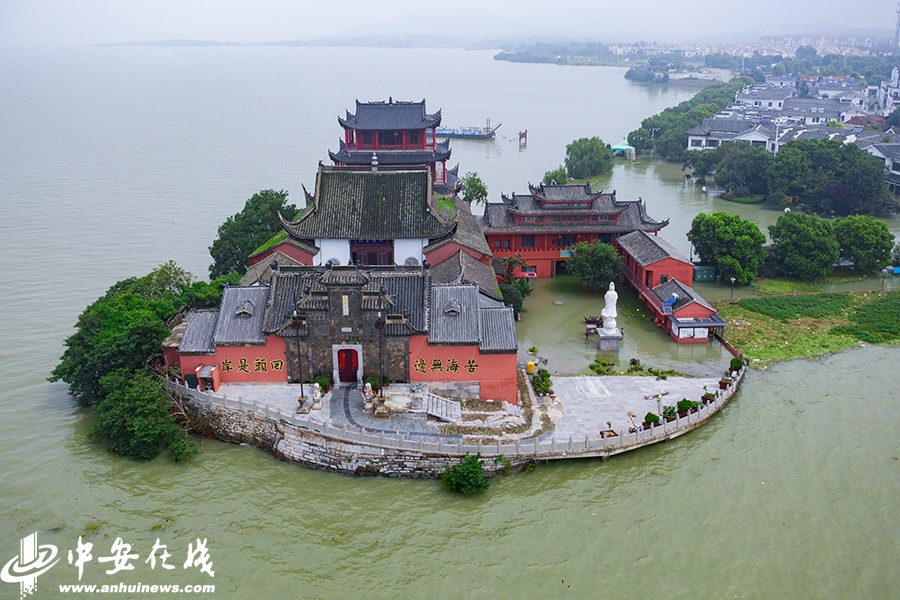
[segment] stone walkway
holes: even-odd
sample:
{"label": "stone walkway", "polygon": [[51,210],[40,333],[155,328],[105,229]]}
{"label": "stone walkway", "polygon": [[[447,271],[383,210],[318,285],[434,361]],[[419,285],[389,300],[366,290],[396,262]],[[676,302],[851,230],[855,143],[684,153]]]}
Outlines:
{"label": "stone walkway", "polygon": [[[625,433],[632,426],[627,413],[634,412],[634,419],[639,425],[647,411],[659,413],[659,404],[656,398],[646,399],[647,395],[668,391],[662,398],[662,405],[674,405],[683,398],[699,400],[705,390],[714,391],[718,389],[718,378],[672,378],[661,380],[651,377],[627,376],[557,376],[552,380],[556,398],[544,397],[539,400],[555,423],[555,429],[540,436],[541,441],[553,439],[558,442],[598,437],[601,430],[612,429]],[[377,419],[363,411],[363,396],[356,387],[343,386],[336,388],[324,397],[322,410],[312,411],[307,415],[297,415],[302,420],[311,419],[338,427],[345,427],[389,434],[402,434],[414,438],[433,439],[441,436],[444,441],[457,441],[460,436],[454,435],[440,436],[438,422],[428,420],[424,413],[393,414],[389,419]],[[223,384],[216,395],[251,400],[292,412],[298,407],[299,384]],[[305,391],[309,394],[312,386],[304,385]]]}

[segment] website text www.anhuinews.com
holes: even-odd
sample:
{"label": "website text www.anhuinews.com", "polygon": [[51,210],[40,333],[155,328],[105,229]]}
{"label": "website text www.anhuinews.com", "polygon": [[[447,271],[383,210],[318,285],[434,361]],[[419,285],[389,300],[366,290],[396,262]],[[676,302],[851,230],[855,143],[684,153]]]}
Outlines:
{"label": "website text www.anhuinews.com", "polygon": [[133,584],[119,583],[102,585],[88,584],[60,584],[58,588],[60,593],[110,594],[123,593],[141,593],[146,594],[163,593],[215,593],[215,584],[193,585],[165,584]]}

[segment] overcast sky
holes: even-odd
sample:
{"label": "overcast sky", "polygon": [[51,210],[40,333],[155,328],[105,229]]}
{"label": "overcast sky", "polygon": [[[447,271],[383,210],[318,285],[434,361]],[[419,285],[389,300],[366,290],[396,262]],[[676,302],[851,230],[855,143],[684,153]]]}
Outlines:
{"label": "overcast sky", "polygon": [[147,0],[0,0],[0,45],[91,44],[97,43],[173,39],[232,41],[244,43],[374,34],[441,33],[470,35],[473,39],[482,37],[503,38],[546,35],[592,39],[603,42],[704,40],[724,36],[754,40],[762,34],[818,33],[846,29],[876,29],[892,37],[896,20],[896,3],[886,0],[754,0],[740,3],[717,0],[641,0],[629,2],[604,0],[449,0],[442,2],[415,0]]}

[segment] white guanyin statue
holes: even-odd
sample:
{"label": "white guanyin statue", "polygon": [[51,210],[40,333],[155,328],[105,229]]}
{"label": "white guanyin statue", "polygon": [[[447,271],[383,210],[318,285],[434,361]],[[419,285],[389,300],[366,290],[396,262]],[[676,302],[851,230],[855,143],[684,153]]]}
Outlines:
{"label": "white guanyin statue", "polygon": [[615,330],[617,328],[616,319],[617,315],[616,304],[618,296],[617,292],[615,290],[614,282],[610,282],[609,288],[604,297],[605,305],[601,313],[603,317],[603,329],[609,331]]}

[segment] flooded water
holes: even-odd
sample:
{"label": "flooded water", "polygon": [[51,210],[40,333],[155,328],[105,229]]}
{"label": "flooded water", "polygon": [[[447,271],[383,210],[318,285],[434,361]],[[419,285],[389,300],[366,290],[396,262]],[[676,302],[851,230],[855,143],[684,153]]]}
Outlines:
{"label": "flooded water", "polygon": [[[360,100],[427,97],[429,109],[442,108],[447,126],[502,122],[501,138],[489,144],[453,143],[453,160],[485,177],[491,193],[522,191],[563,160],[565,143],[592,134],[615,143],[644,118],[688,97],[688,91],[640,86],[622,79],[623,69],[583,69],[501,63],[482,52],[283,48],[89,49],[0,55],[0,140],[0,247],[3,262],[0,361],[0,564],[15,559],[22,537],[37,531],[38,544],[58,547],[60,562],[37,580],[36,598],[58,597],[57,584],[78,583],[78,569],[66,559],[80,537],[95,545],[81,583],[216,584],[219,597],[384,598],[390,597],[569,598],[623,597],[742,598],[894,597],[900,578],[897,574],[898,392],[892,380],[900,350],[866,347],[811,361],[793,361],[748,376],[743,389],[723,413],[689,436],[612,460],[557,463],[499,480],[483,495],[465,499],[445,493],[437,482],[349,478],[282,464],[258,449],[205,441],[197,458],[179,466],[166,457],[141,465],[109,455],[101,444],[87,439],[92,413],[76,407],[63,385],[45,381],[79,312],[114,282],[147,272],[168,259],[203,277],[217,226],[259,188],[289,189],[295,202],[313,185],[316,165],[341,137],[335,117]],[[645,163],[617,165],[608,182],[623,199],[645,198],[652,217],[672,219],[665,238],[687,253],[684,235],[694,214],[712,208],[736,211],[766,225],[778,213],[720,202],[684,186],[679,166]],[[580,372],[594,358],[581,333],[581,318],[599,312],[602,300],[586,295],[556,307],[553,285],[543,286],[529,299],[520,331],[523,349],[535,344],[561,371]],[[621,356],[639,356],[645,364],[702,373],[721,358],[717,346],[677,347],[641,318],[633,298],[619,290],[626,337]],[[215,577],[182,566],[197,538],[206,539]],[[134,545],[134,570],[106,574],[116,538]],[[157,538],[171,554],[172,571],[145,562]],[[527,127],[530,145],[522,151],[509,136]],[[0,582],[0,597],[17,598],[18,585]],[[539,336],[538,319],[565,335]]]}

